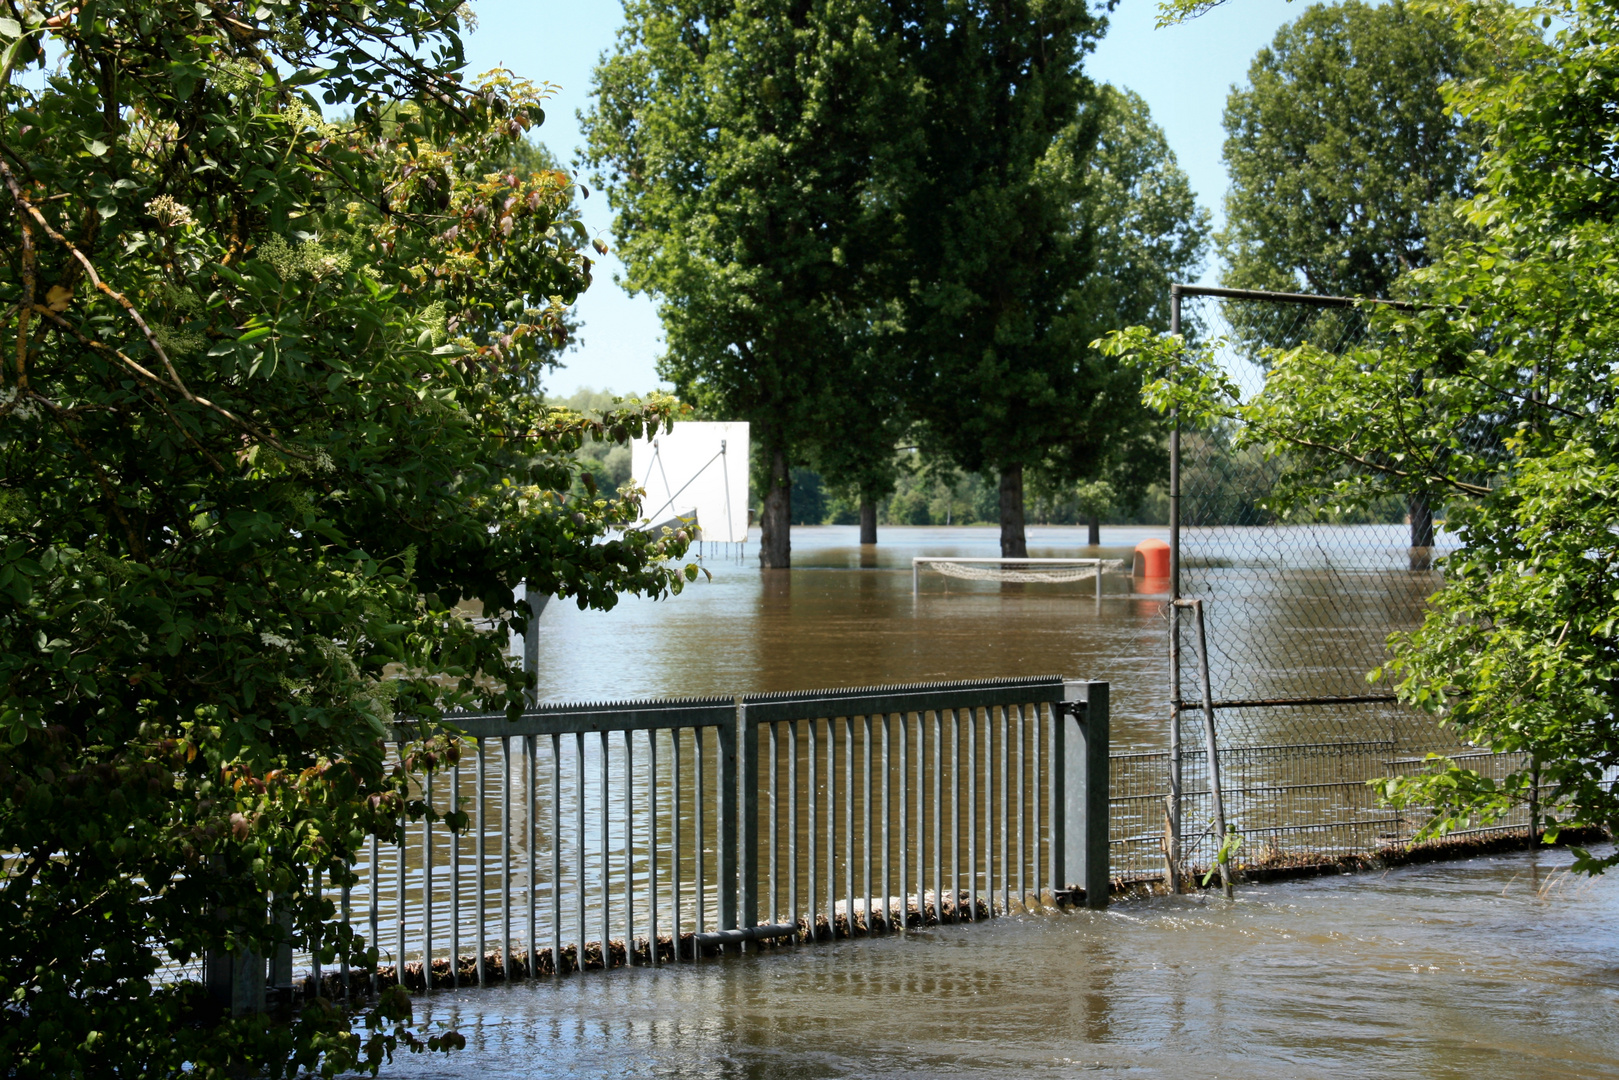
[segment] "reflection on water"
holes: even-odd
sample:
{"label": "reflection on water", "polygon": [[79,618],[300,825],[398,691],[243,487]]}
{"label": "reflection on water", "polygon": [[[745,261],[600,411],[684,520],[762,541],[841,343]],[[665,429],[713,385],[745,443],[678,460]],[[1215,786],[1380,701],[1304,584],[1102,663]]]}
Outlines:
{"label": "reflection on water", "polygon": [[418,1020],[452,1024],[470,1040],[464,1057],[405,1057],[382,1071],[390,1077],[522,1076],[759,1078],[1124,1075],[1130,1076],[1463,1078],[1619,1077],[1619,1032],[1610,1021],[1619,1002],[1619,880],[1586,883],[1558,872],[1567,855],[1549,852],[1245,889],[1234,904],[1178,898],[1121,904],[1105,913],[1074,912],[685,966],[446,993],[416,1000]]}

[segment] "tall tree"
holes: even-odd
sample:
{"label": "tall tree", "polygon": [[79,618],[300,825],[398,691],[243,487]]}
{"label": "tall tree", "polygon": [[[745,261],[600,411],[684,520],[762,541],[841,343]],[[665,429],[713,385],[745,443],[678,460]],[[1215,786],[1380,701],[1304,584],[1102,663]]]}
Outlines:
{"label": "tall tree", "polygon": [[790,563],[790,468],[821,440],[856,436],[847,420],[827,405],[852,383],[838,379],[840,360],[868,302],[869,267],[889,211],[872,194],[872,144],[889,142],[910,100],[893,59],[887,7],[872,0],[702,2],[629,0],[617,47],[595,70],[596,107],[585,119],[589,160],[608,189],[628,288],[657,298],[667,347],[659,368],[681,396],[712,410],[749,421],[768,476],[761,515],[761,564],[783,568]]}
{"label": "tall tree", "polygon": [[[1480,71],[1479,51],[1442,18],[1400,0],[1376,6],[1347,0],[1336,5],[1316,5],[1279,31],[1270,47],[1260,51],[1250,69],[1248,87],[1233,89],[1226,108],[1224,157],[1232,182],[1226,198],[1227,226],[1216,239],[1228,267],[1221,278],[1225,286],[1378,298],[1391,296],[1400,275],[1430,264],[1446,240],[1459,230],[1455,208],[1472,192],[1478,138],[1447,105],[1442,87],[1451,80],[1469,78]],[[1433,545],[1433,507],[1428,493],[1412,493],[1409,500],[1412,548],[1425,549]],[[1292,346],[1296,339],[1274,339],[1271,327],[1243,325],[1237,329],[1265,345]]]}
{"label": "tall tree", "polygon": [[[384,993],[364,1018],[316,1001],[286,1025],[222,1012],[194,983],[157,977],[164,966],[293,947],[363,970],[376,963],[375,944],[334,923],[322,883],[351,884],[368,835],[387,843],[432,810],[416,797],[422,773],[455,761],[459,746],[436,727],[449,707],[521,708],[525,676],[506,654],[507,634],[527,621],[517,582],[605,609],[625,590],[658,595],[678,587],[681,540],[622,530],[639,516],[632,499],[566,499],[576,468],[566,452],[593,434],[627,438],[673,416],[671,401],[593,421],[544,409],[532,389],[566,335],[565,306],[589,283],[592,262],[564,174],[491,168],[540,117],[536,90],[499,73],[477,87],[461,82],[460,0],[269,3],[110,0],[6,4],[0,32],[0,530],[0,1073],[9,1076],[281,1075],[375,1069],[394,1047],[416,1040],[403,988]],[[495,628],[460,617],[456,602],[479,596]],[[385,741],[404,736],[404,762],[385,761]],[[270,891],[291,929],[267,916]]]}
{"label": "tall tree", "polygon": [[1093,268],[1089,236],[1070,227],[1079,171],[1046,168],[1055,143],[1067,132],[1069,154],[1088,155],[1098,129],[1093,87],[1082,71],[1083,58],[1103,29],[1103,20],[1082,0],[991,2],[984,0],[923,0],[903,5],[907,69],[926,97],[920,125],[925,144],[894,185],[906,225],[910,266],[906,321],[911,370],[909,391],[926,445],[971,471],[999,474],[1002,555],[1025,556],[1023,473],[1074,440],[1071,414],[1094,397],[1064,323],[1065,300]]}
{"label": "tall tree", "polygon": [[1074,427],[1039,467],[1041,486],[1064,488],[1082,504],[1089,526],[1089,544],[1099,544],[1099,515],[1104,505],[1136,502],[1149,484],[1161,478],[1166,462],[1162,423],[1140,400],[1140,375],[1089,346],[1098,336],[1132,324],[1168,330],[1170,283],[1195,277],[1206,258],[1210,229],[1208,210],[1199,207],[1190,185],[1144,99],[1132,91],[1101,85],[1094,105],[1100,120],[1096,141],[1088,154],[1077,144],[1082,134],[1072,127],[1060,137],[1049,162],[1057,186],[1074,191],[1070,229],[1093,244],[1092,271],[1066,296],[1063,326],[1091,397],[1079,400],[1067,419]]}

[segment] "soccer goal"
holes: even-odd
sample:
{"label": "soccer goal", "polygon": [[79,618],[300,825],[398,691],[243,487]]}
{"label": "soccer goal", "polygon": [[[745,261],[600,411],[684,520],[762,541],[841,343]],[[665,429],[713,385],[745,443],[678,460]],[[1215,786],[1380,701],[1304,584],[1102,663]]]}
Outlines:
{"label": "soccer goal", "polygon": [[913,595],[918,592],[921,571],[926,569],[957,579],[1005,582],[1034,583],[1059,583],[1076,582],[1094,578],[1096,597],[1102,597],[1102,573],[1106,570],[1118,570],[1124,567],[1123,561],[1098,558],[1023,558],[937,557],[919,556],[913,558]]}

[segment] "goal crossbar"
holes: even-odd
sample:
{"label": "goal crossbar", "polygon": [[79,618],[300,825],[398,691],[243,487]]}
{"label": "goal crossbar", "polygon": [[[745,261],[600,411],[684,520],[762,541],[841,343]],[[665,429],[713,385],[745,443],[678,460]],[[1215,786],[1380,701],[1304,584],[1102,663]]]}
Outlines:
{"label": "goal crossbar", "polygon": [[[1041,558],[1019,557],[947,557],[917,556],[912,558],[913,580],[913,596],[919,592],[919,573],[923,566],[979,565],[990,566],[1027,566],[1037,569],[1043,566],[1060,566],[1089,567],[1095,580],[1097,597],[1102,597],[1102,571],[1105,566],[1123,566],[1120,561],[1098,558]],[[1035,578],[1029,580],[1056,580]],[[994,578],[986,573],[985,578]]]}

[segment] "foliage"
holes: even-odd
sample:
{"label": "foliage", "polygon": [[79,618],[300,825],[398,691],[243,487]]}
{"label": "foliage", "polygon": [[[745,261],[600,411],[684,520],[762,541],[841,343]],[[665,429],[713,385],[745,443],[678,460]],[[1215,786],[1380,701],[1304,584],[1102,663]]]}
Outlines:
{"label": "foliage", "polygon": [[[913,227],[917,280],[908,315],[923,445],[968,471],[1001,474],[1003,554],[1022,554],[1025,489],[1067,487],[1081,480],[1104,481],[1133,499],[1163,464],[1162,434],[1155,419],[1139,407],[1137,378],[1088,347],[1105,330],[1148,320],[1167,322],[1167,285],[1201,263],[1208,216],[1196,207],[1189,185],[1139,96],[1085,80],[1079,63],[1101,26],[1077,4],[1054,13],[981,20],[983,30],[954,50],[924,51],[918,69],[944,90],[929,126],[929,172],[916,177],[906,219]],[[1039,58],[1008,62],[1028,49]]]}
{"label": "foliage", "polygon": [[912,91],[892,58],[891,9],[872,0],[822,0],[808,5],[765,0],[726,4],[631,0],[616,48],[595,71],[596,109],[585,118],[589,158],[609,192],[629,289],[658,299],[667,347],[659,372],[696,406],[750,422],[753,442],[767,466],[760,551],[765,566],[788,564],[789,467],[820,441],[861,439],[873,430],[860,419],[867,404],[880,406],[885,380],[867,378],[857,367],[874,356],[860,338],[876,321],[871,283],[893,216],[875,188],[875,168],[905,132]]}
{"label": "foliage", "polygon": [[[1448,8],[1455,26],[1488,61],[1481,77],[1450,87],[1451,102],[1485,137],[1476,196],[1464,205],[1470,229],[1436,263],[1408,275],[1421,309],[1379,313],[1379,346],[1336,354],[1307,345],[1280,354],[1260,399],[1239,406],[1206,355],[1141,330],[1114,337],[1111,347],[1167,374],[1176,363],[1188,377],[1151,383],[1157,404],[1177,404],[1189,415],[1237,417],[1255,446],[1300,451],[1291,490],[1300,499],[1328,492],[1351,502],[1419,488],[1449,491],[1449,518],[1461,548],[1444,563],[1445,582],[1419,629],[1393,638],[1393,657],[1375,677],[1391,681],[1403,699],[1432,710],[1467,743],[1523,757],[1501,782],[1441,758],[1427,773],[1381,782],[1382,793],[1397,805],[1430,815],[1424,836],[1493,820],[1535,797],[1546,812],[1547,835],[1569,826],[1619,827],[1619,798],[1605,777],[1619,765],[1619,545],[1614,498],[1619,472],[1619,377],[1612,360],[1619,335],[1612,298],[1619,290],[1619,177],[1611,163],[1611,104],[1619,90],[1619,12],[1612,4],[1584,1],[1522,9],[1455,3]],[[1593,874],[1619,862],[1619,856],[1581,852],[1577,867]]]}
{"label": "foliage", "polygon": [[[1260,50],[1249,70],[1249,85],[1232,90],[1226,107],[1224,159],[1232,182],[1225,198],[1227,224],[1216,240],[1227,266],[1220,280],[1226,287],[1376,298],[1390,297],[1401,274],[1426,265],[1461,227],[1454,207],[1471,193],[1479,135],[1448,108],[1441,88],[1449,81],[1477,73],[1481,55],[1443,19],[1402,0],[1376,5],[1347,1],[1309,6],[1299,18],[1279,30],[1271,46]],[[1315,308],[1308,318],[1277,325],[1254,306],[1234,305],[1226,312],[1243,339],[1265,345],[1322,344],[1335,336],[1341,313]]]}
{"label": "foliage", "polygon": [[[418,1037],[404,992],[386,993],[359,1021],[319,1000],[286,1023],[229,1014],[191,983],[158,976],[205,954],[266,955],[285,935],[267,916],[267,893],[290,920],[292,942],[360,968],[376,962],[374,947],[336,925],[318,884],[344,882],[368,834],[384,839],[428,810],[411,796],[413,775],[456,760],[455,742],[426,730],[450,706],[520,707],[524,677],[503,654],[518,582],[607,608],[623,589],[656,595],[679,589],[681,541],[618,530],[638,517],[634,499],[569,499],[573,449],[589,438],[626,439],[674,416],[670,399],[592,419],[545,408],[530,391],[567,336],[566,307],[591,278],[585,231],[569,212],[575,189],[560,172],[490,170],[541,117],[539,91],[498,72],[473,87],[462,82],[457,0],[224,4],[106,2],[9,4],[0,22],[0,238],[5,355],[0,377],[0,844],[0,1072],[10,1076],[322,1074],[376,1067],[396,1046],[449,1048],[459,1036]],[[466,596],[506,622],[483,631],[454,612]],[[395,721],[411,740],[402,766],[384,764]]]}

